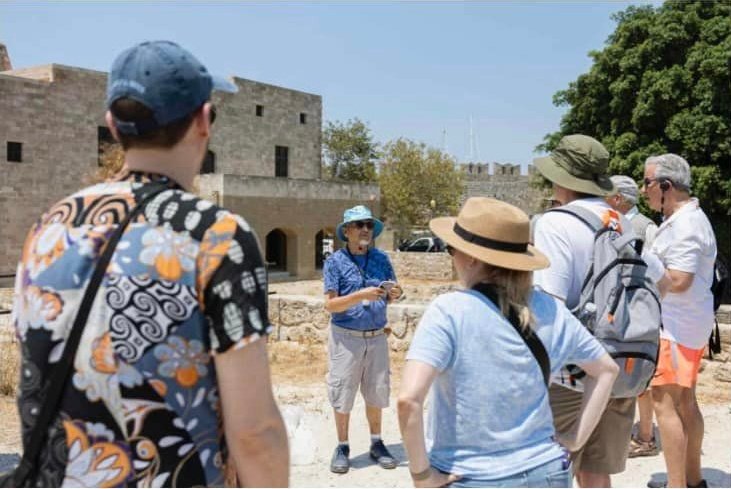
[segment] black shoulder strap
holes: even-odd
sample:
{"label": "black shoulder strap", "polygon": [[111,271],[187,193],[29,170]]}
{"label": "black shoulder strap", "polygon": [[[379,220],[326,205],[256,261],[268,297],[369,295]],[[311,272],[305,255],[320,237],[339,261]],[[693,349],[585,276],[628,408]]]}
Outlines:
{"label": "black shoulder strap", "polygon": [[128,224],[143,210],[146,203],[168,187],[161,184],[154,184],[144,187],[139,201],[118,226],[106,244],[87,286],[76,317],[68,337],[60,360],[54,368],[48,381],[43,403],[30,436],[29,443],[24,449],[23,457],[13,473],[13,480],[16,487],[26,487],[28,477],[38,469],[37,460],[42,447],[46,440],[48,429],[52,421],[57,414],[65,387],[87,319],[95,299],[97,291],[103,279],[116,247]]}
{"label": "black shoulder strap", "polygon": [[[514,328],[525,342],[529,348],[539,365],[541,369],[546,387],[550,386],[550,360],[547,352],[539,337],[535,333],[531,328],[522,328],[520,325],[518,315],[514,308],[510,308],[507,318],[509,322]],[[478,283],[471,288],[478,291],[489,299],[493,304],[498,305],[497,294],[493,285],[482,283]]]}

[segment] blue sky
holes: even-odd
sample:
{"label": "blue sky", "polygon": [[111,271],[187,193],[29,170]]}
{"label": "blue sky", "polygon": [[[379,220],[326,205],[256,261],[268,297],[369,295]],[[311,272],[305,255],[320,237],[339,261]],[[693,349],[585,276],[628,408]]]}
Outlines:
{"label": "blue sky", "polygon": [[[546,133],[556,130],[564,109],[552,106],[552,95],[590,68],[589,50],[601,49],[615,26],[610,14],[640,2],[560,2],[392,3],[387,2],[327,3],[202,3],[163,2],[68,3],[0,2],[0,42],[6,44],[15,68],[51,62],[107,71],[116,53],[133,44],[146,39],[172,39],[190,50],[213,72],[256,80],[323,95],[324,120],[345,120],[356,117],[368,122],[377,140],[383,142],[402,136],[441,148],[446,140],[446,150],[462,162],[471,155],[481,160],[527,164],[535,155],[533,149]],[[476,149],[470,150],[470,116]]]}

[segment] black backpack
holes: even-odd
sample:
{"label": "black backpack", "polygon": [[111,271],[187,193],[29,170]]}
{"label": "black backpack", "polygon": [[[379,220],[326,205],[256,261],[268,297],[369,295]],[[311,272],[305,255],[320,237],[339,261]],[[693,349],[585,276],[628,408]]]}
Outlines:
{"label": "black backpack", "polygon": [[[728,299],[729,289],[729,285],[731,282],[731,278],[725,257],[718,252],[714,266],[714,270],[713,279],[711,287],[711,291],[714,299],[714,312],[716,312],[724,301]],[[709,339],[709,358],[712,359],[714,353],[718,354],[722,352],[721,344],[720,331],[717,319],[715,321],[715,329],[713,330]]]}

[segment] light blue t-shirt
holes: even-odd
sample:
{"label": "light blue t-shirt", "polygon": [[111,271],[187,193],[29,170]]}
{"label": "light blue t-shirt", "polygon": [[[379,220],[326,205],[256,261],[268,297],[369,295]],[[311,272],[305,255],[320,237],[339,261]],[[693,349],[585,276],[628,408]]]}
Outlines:
{"label": "light blue t-shirt", "polygon": [[[377,286],[384,280],[396,280],[394,271],[387,254],[380,250],[371,247],[365,255],[352,255],[344,248],[337,251],[325,261],[323,269],[324,294],[333,291],[339,296],[344,296],[364,288]],[[340,313],[332,313],[332,323],[343,328],[358,330],[370,330],[382,328],[387,324],[387,300],[383,298],[364,305],[362,302]]]}
{"label": "light blue t-shirt", "polygon": [[[562,448],[553,441],[554,429],[548,394],[539,365],[522,338],[492,303],[477,291],[467,290],[441,295],[429,305],[418,326],[407,356],[407,360],[418,360],[433,366],[440,372],[431,388],[426,427],[426,443],[432,465],[441,470],[476,479],[489,480],[507,477],[536,467],[562,456]],[[530,305],[536,318],[535,329],[549,355],[552,373],[558,372],[562,365],[596,360],[606,353],[604,348],[558,300],[540,291],[534,291]]]}

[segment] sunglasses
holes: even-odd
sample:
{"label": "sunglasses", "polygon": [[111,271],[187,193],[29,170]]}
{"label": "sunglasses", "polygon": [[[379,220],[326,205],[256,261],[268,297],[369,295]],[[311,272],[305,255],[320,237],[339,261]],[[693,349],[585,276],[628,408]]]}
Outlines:
{"label": "sunglasses", "polygon": [[455,248],[450,245],[446,245],[446,251],[450,256],[454,256],[456,250],[455,249]]}
{"label": "sunglasses", "polygon": [[368,230],[372,230],[374,227],[374,222],[372,221],[353,221],[351,224],[359,229],[361,229],[364,227],[368,229]]}
{"label": "sunglasses", "polygon": [[209,115],[209,121],[211,125],[215,122],[217,114],[215,106],[212,103],[211,105]]}

